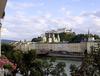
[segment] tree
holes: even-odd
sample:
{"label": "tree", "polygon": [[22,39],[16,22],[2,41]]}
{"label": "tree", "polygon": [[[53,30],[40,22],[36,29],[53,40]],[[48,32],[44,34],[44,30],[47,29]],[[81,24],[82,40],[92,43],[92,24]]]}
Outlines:
{"label": "tree", "polygon": [[59,62],[59,64],[58,62],[56,66],[55,64],[55,68],[51,71],[51,75],[54,76],[67,76],[65,72],[64,66],[65,68],[66,64],[63,62]]}
{"label": "tree", "polygon": [[[22,54],[22,58],[21,63],[19,69],[23,75],[24,76],[31,76],[35,75],[36,76],[36,75],[39,76],[43,76],[43,72],[41,68],[42,64],[41,60],[37,59],[36,50],[30,50]],[[35,73],[36,74],[34,74],[34,73]]]}
{"label": "tree", "polygon": [[42,60],[40,59],[36,59],[33,64],[33,65],[31,66],[35,68],[31,68],[30,76],[45,76],[43,75],[42,64]]}
{"label": "tree", "polygon": [[70,41],[68,42],[73,43],[78,43],[83,41],[87,41],[88,39],[88,35],[86,34],[78,34],[74,36],[70,39]]}
{"label": "tree", "polygon": [[1,50],[2,54],[6,56],[6,57],[10,57],[11,53],[13,50],[14,46],[13,46],[9,44],[3,43],[1,46]]}
{"label": "tree", "polygon": [[78,69],[76,65],[72,64],[71,63],[70,68],[71,76],[74,76]]}
{"label": "tree", "polygon": [[6,64],[2,67],[5,69],[4,76],[11,76],[12,65],[8,64]]}
{"label": "tree", "polygon": [[17,73],[19,68],[22,64],[22,54],[21,50],[15,50],[10,53],[12,54],[11,57],[9,59],[15,64],[17,64],[16,69],[15,69],[12,71],[13,75],[14,76],[16,76],[16,72]]}
{"label": "tree", "polygon": [[16,70],[15,68],[12,72],[13,76],[15,76],[18,71],[20,71],[23,76],[49,76],[47,75],[56,76],[66,76],[66,74],[64,68],[66,66],[65,63],[61,62],[57,63],[55,62],[55,58],[50,58],[49,60],[47,59],[44,60],[40,58],[37,58],[36,50],[28,50],[28,51],[23,53],[21,50],[15,50],[14,51],[13,46],[6,44],[1,46],[3,46],[2,50],[3,48],[4,52],[3,54],[6,56],[7,56],[8,59],[15,64],[16,64]]}
{"label": "tree", "polygon": [[96,47],[92,46],[91,48],[91,52],[90,53],[86,53],[85,51],[84,55],[85,53],[85,56],[82,62],[82,63],[78,69],[76,70],[77,69],[73,69],[73,71],[70,72],[73,73],[74,70],[74,75],[72,74],[72,76],[96,76],[100,76],[100,45],[99,47],[100,44],[98,44],[98,47]]}
{"label": "tree", "polygon": [[61,42],[67,41],[68,42],[69,42],[71,38],[72,38],[76,35],[73,31],[73,33],[59,33]]}
{"label": "tree", "polygon": [[6,64],[2,67],[5,69],[13,70],[11,69],[13,69],[11,64]]}
{"label": "tree", "polygon": [[100,39],[99,35],[94,34],[94,38],[96,39]]}
{"label": "tree", "polygon": [[30,41],[34,42],[38,42],[42,41],[42,37],[36,37],[38,38],[34,38]]}
{"label": "tree", "polygon": [[66,65],[64,62],[59,62],[57,63],[55,59],[56,58],[51,58],[49,59],[44,61],[43,66],[44,76],[50,76],[48,75],[53,76],[67,76],[66,72],[65,74],[65,69],[63,69],[67,66]]}

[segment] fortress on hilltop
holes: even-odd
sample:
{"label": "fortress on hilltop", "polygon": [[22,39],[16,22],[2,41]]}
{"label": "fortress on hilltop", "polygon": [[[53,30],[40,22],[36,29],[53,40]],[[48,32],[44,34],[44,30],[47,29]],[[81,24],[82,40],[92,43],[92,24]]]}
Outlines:
{"label": "fortress on hilltop", "polygon": [[90,53],[91,49],[92,46],[97,47],[100,42],[100,41],[95,40],[93,37],[89,37],[88,40],[88,41],[78,43],[74,43],[60,42],[60,38],[59,33],[63,33],[61,32],[68,33],[72,33],[72,30],[70,29],[63,28],[61,29],[48,31],[46,32],[45,33],[42,37],[44,39],[40,42],[34,42],[24,41],[14,42],[13,44],[15,47],[15,49],[19,49],[23,51],[24,52],[32,49],[36,49],[38,54],[45,53],[52,51],[56,52],[60,51],[64,52],[68,52],[72,53],[70,52],[74,53],[72,52],[77,53],[84,53],[84,52],[86,49],[88,53],[89,51]]}
{"label": "fortress on hilltop", "polygon": [[57,42],[55,43],[60,42],[60,38],[59,34],[62,33],[71,33],[73,31],[71,29],[63,28],[60,29],[48,31],[46,31],[42,38],[43,38],[43,40],[42,42],[46,43],[45,42],[49,43],[53,43]]}

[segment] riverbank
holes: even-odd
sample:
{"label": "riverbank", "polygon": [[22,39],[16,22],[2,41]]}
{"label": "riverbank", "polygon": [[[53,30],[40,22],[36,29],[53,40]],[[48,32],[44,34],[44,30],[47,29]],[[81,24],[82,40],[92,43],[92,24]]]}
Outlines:
{"label": "riverbank", "polygon": [[50,53],[48,54],[39,54],[38,57],[41,58],[46,58],[53,57],[57,59],[66,60],[78,61],[82,61],[84,57],[83,55],[79,55],[71,54],[65,54],[67,55],[61,54]]}

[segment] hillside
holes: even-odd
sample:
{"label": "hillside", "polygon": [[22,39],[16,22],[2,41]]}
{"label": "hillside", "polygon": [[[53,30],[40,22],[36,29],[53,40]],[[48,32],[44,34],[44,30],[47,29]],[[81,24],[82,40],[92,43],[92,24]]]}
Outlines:
{"label": "hillside", "polygon": [[0,41],[3,43],[8,43],[15,42],[15,40],[11,40],[3,39]]}

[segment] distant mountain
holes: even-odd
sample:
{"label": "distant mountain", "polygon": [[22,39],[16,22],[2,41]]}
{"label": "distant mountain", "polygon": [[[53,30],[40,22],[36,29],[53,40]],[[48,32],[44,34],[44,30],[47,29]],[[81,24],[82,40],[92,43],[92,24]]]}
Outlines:
{"label": "distant mountain", "polygon": [[1,42],[4,43],[8,43],[15,42],[17,41],[13,40],[2,39]]}

